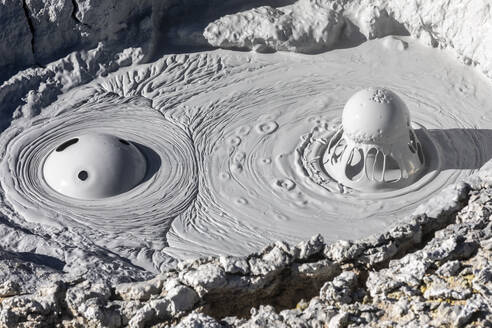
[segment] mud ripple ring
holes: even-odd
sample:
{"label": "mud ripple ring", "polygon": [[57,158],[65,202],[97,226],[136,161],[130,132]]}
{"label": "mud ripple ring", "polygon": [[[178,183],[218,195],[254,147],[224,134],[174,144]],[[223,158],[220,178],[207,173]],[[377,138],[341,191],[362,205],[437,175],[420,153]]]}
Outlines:
{"label": "mud ripple ring", "polygon": [[[132,231],[143,237],[148,236],[165,235],[173,218],[186,209],[196,195],[197,186],[195,176],[197,171],[193,145],[186,131],[176,124],[165,119],[163,115],[149,106],[146,102],[132,101],[119,97],[110,98],[103,101],[82,105],[68,113],[62,110],[54,114],[37,117],[29,126],[16,127],[15,125],[5,131],[0,145],[3,155],[0,167],[3,172],[9,172],[0,177],[1,185],[4,190],[6,203],[28,221],[61,226],[76,227],[84,226],[109,233],[115,233]],[[97,140],[122,140],[132,146],[130,157],[136,160],[137,172],[128,184],[99,196],[90,195],[65,195],[52,188],[46,178],[50,176],[43,174],[43,168],[55,148],[63,146],[65,142],[79,138],[94,140],[94,135]],[[89,172],[80,169],[78,179],[88,179]],[[148,163],[144,169],[142,161]]]}

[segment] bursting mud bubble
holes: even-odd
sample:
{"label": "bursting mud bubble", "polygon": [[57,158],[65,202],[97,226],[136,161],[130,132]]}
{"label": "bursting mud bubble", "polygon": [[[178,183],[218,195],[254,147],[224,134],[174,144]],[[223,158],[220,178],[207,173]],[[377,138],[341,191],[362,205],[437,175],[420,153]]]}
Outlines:
{"label": "bursting mud bubble", "polygon": [[342,124],[331,137],[326,147],[326,154],[322,155],[324,167],[339,184],[359,190],[375,191],[389,189],[400,189],[415,182],[424,167],[425,161],[422,145],[416,136],[411,124],[410,114],[405,104],[395,93],[383,88],[368,88],[355,93],[347,102],[344,108],[342,116]]}

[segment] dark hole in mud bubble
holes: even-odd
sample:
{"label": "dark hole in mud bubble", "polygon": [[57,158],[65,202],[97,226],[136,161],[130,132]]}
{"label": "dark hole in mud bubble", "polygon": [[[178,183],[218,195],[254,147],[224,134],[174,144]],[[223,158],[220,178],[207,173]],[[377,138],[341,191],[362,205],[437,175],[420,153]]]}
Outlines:
{"label": "dark hole in mud bubble", "polygon": [[78,173],[78,177],[81,181],[85,181],[88,177],[88,172],[84,170],[83,170]]}
{"label": "dark hole in mud bubble", "polygon": [[122,144],[129,145],[131,144],[127,141],[123,139],[119,139],[119,140]]}
{"label": "dark hole in mud bubble", "polygon": [[65,142],[56,148],[56,151],[59,152],[63,151],[64,150],[70,146],[78,142],[79,140],[78,138],[74,138]]}

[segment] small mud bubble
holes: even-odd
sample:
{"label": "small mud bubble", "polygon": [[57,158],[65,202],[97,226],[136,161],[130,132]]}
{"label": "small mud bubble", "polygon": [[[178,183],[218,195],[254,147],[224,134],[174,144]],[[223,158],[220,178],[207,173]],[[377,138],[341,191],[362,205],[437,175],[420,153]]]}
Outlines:
{"label": "small mud bubble", "polygon": [[230,174],[226,172],[222,172],[221,174],[220,172],[220,178],[223,180],[229,180],[230,178]]}
{"label": "small mud bubble", "polygon": [[287,191],[290,191],[294,189],[296,185],[295,182],[289,179],[279,179],[275,181],[275,185]]}
{"label": "small mud bubble", "polygon": [[257,134],[258,133],[264,135],[272,134],[274,132],[278,129],[278,123],[274,121],[269,121],[271,122],[266,122],[258,124],[256,127]]}
{"label": "small mud bubble", "polygon": [[308,205],[308,201],[306,200],[298,200],[300,201],[296,201],[295,204],[299,207],[303,208],[307,206]]}
{"label": "small mud bubble", "polygon": [[246,153],[244,152],[237,152],[234,156],[233,161],[237,163],[243,163],[246,157]]}
{"label": "small mud bubble", "polygon": [[241,139],[239,136],[235,136],[231,138],[230,137],[229,142],[231,145],[236,147],[240,145],[242,140]]}
{"label": "small mud bubble", "polygon": [[241,197],[240,199],[239,197],[236,201],[237,203],[242,205],[246,205],[248,204],[248,200],[245,198]]}
{"label": "small mud bubble", "polygon": [[238,163],[232,163],[230,167],[231,171],[234,173],[240,173],[243,171],[243,167],[242,164]]}
{"label": "small mud bubble", "polygon": [[238,134],[242,136],[246,136],[250,133],[251,129],[249,126],[242,126],[240,127],[236,130]]}
{"label": "small mud bubble", "polygon": [[283,214],[279,213],[274,213],[273,216],[274,219],[278,221],[285,222],[289,221],[290,220],[289,217]]}

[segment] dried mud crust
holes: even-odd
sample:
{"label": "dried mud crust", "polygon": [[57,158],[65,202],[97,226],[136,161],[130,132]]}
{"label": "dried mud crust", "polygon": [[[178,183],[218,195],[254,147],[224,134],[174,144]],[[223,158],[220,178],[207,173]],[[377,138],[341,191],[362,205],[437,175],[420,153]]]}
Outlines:
{"label": "dried mud crust", "polygon": [[205,29],[204,36],[211,45],[223,48],[254,50],[258,52],[289,51],[308,53],[316,53],[339,47],[345,47],[344,43],[356,43],[389,35],[409,35],[429,46],[450,49],[458,59],[468,65],[477,66],[486,76],[491,77],[491,63],[487,56],[490,51],[490,36],[491,13],[490,4],[485,0],[465,1],[408,1],[403,3],[385,0],[299,0],[292,4],[278,8],[264,6],[224,16],[210,23]]}
{"label": "dried mud crust", "polygon": [[74,280],[59,279],[40,288],[33,294],[19,294],[21,289],[19,285],[6,279],[0,287],[0,326],[5,327],[125,327],[342,327],[448,326],[459,327],[469,325],[484,327],[489,326],[492,319],[491,304],[492,290],[491,275],[492,226],[490,220],[492,209],[492,186],[482,180],[474,185],[462,184],[456,187],[455,203],[435,217],[424,215],[413,217],[411,221],[383,234],[360,241],[326,245],[320,235],[292,247],[279,241],[248,257],[212,257],[180,262],[176,268],[165,272],[147,281],[114,285],[93,283],[82,278]]}

